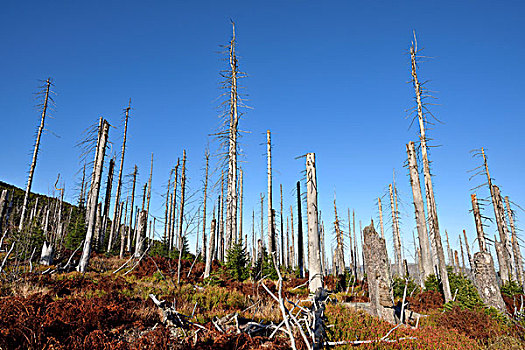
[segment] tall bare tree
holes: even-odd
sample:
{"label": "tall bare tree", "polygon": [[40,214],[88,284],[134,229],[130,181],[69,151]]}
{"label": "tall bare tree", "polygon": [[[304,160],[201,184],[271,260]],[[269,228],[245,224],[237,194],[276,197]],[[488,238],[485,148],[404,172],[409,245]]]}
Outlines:
{"label": "tall bare tree", "polygon": [[26,188],[24,197],[18,230],[21,231],[23,227],[26,213],[27,211],[30,193],[32,185],[34,173],[36,166],[42,133],[44,129],[45,121],[48,109],[49,104],[52,100],[50,97],[50,88],[52,84],[50,77],[46,81],[44,88],[45,89],[43,102],[42,109],[40,125],[37,132],[37,135],[34,147],[33,155],[31,164]]}
{"label": "tall bare tree", "polygon": [[179,216],[180,214],[179,223],[179,229],[178,233],[179,241],[179,254],[178,263],[177,280],[177,284],[180,284],[181,261],[182,257],[182,252],[184,248],[183,235],[184,210],[185,202],[186,175],[186,150],[183,150],[183,159],[181,177],[181,192],[180,209]]}
{"label": "tall bare tree", "polygon": [[108,139],[109,127],[109,123],[105,120],[103,118],[100,124],[99,135],[96,151],[95,160],[93,171],[94,174],[91,186],[88,210],[88,225],[82,254],[77,270],[83,273],[85,272],[89,262],[92,246],[92,239],[94,234],[96,221],[98,201],[105,154],[106,147]]}
{"label": "tall bare tree", "polygon": [[273,232],[272,211],[273,207],[272,200],[272,172],[271,149],[271,135],[270,130],[267,130],[267,185],[268,189],[267,194],[267,201],[268,219],[267,223],[268,235],[268,245],[269,253],[271,254],[276,251],[275,232]]}
{"label": "tall bare tree", "polygon": [[307,190],[308,235],[309,256],[308,258],[309,280],[309,289],[311,293],[315,293],[318,288],[322,288],[323,284],[323,279],[321,267],[321,261],[320,250],[318,217],[317,184],[315,160],[315,153],[306,153],[306,168]]}
{"label": "tall bare tree", "polygon": [[433,243],[433,249],[436,253],[438,266],[446,303],[452,299],[450,288],[441,239],[436,205],[430,170],[430,163],[428,157],[428,150],[425,126],[427,122],[426,115],[424,111],[428,112],[423,104],[423,92],[422,87],[417,75],[417,42],[414,36],[414,41],[410,49],[411,61],[411,68],[412,82],[414,87],[417,106],[417,117],[419,122],[421,151],[423,164],[423,169],[428,219],[430,234]]}

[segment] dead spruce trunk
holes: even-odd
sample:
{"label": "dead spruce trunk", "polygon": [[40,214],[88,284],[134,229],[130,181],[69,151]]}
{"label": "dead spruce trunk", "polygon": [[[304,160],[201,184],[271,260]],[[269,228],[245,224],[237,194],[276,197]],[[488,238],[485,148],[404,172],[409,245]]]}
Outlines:
{"label": "dead spruce trunk", "polygon": [[394,244],[395,260],[395,273],[402,277],[403,273],[402,260],[401,252],[401,248],[399,236],[399,228],[397,222],[397,216],[394,204],[394,200],[392,184],[389,184],[390,203],[391,207],[392,224],[393,240]]}
{"label": "dead spruce trunk", "polygon": [[367,267],[367,276],[369,291],[371,309],[375,316],[377,316],[389,322],[394,323],[393,298],[392,290],[390,286],[391,281],[391,277],[385,240],[379,236],[375,230],[373,222],[365,228],[363,233],[364,237],[364,242],[363,249],[365,264]]}
{"label": "dead spruce trunk", "polygon": [[[208,251],[206,255],[206,263],[205,267],[204,278],[208,278],[210,276],[213,257],[213,253],[215,248],[215,238],[216,222],[215,218],[213,218],[211,223],[209,240],[207,249]],[[214,211],[215,213],[215,208]]]}
{"label": "dead spruce trunk", "polygon": [[[106,192],[104,202],[104,208],[102,214],[103,221],[102,226],[98,239],[95,243],[96,245],[96,249],[99,249],[103,247],[105,240],[105,235],[108,222],[109,206],[110,208],[112,186],[113,180],[113,176],[115,161],[112,157],[110,160],[108,171],[108,175],[106,183]],[[112,236],[110,232],[109,240],[111,245]],[[115,206],[117,206],[119,202],[115,202]]]}
{"label": "dead spruce trunk", "polygon": [[336,276],[344,274],[345,270],[344,250],[344,246],[343,233],[340,227],[339,219],[337,213],[336,201],[334,197],[334,211],[335,219],[334,223],[337,243],[335,255],[335,266],[336,268],[334,272]]}
{"label": "dead spruce trunk", "polygon": [[[229,140],[228,161],[227,198],[226,203],[227,204],[226,221],[226,232],[227,242],[230,243],[232,236],[237,233],[237,171],[238,167],[237,162],[237,139],[239,118],[238,109],[238,94],[237,90],[238,68],[238,63],[236,55],[236,49],[235,24],[232,22],[232,27],[233,33],[229,48],[230,76],[230,99],[229,103],[230,107],[229,117],[228,142]],[[226,249],[231,248],[228,245]]]}
{"label": "dead spruce trunk", "polygon": [[[207,248],[206,224],[206,219],[207,211],[206,207],[207,203],[207,193],[208,181],[209,159],[209,153],[207,149],[206,148],[205,155],[206,162],[205,171],[205,181],[204,185],[203,204],[203,215],[202,238],[202,244],[203,260],[207,262],[207,251],[209,251]],[[210,240],[211,238],[212,232],[211,234],[210,232]]]}
{"label": "dead spruce trunk", "polygon": [[509,268],[507,262],[507,258],[505,252],[505,247],[503,243],[497,241],[497,237],[495,235],[494,240],[494,245],[496,252],[498,261],[499,269],[499,274],[502,281],[503,282],[510,281],[510,273]]}
{"label": "dead spruce trunk", "polygon": [[235,240],[236,244],[237,243],[241,242],[242,244],[243,230],[243,172],[241,168],[239,170],[239,212],[238,233],[238,238],[236,235]]}
{"label": "dead spruce trunk", "polygon": [[99,131],[99,141],[96,150],[95,162],[93,172],[94,174],[89,195],[90,197],[88,201],[89,205],[88,209],[88,225],[82,254],[77,270],[83,273],[85,272],[89,262],[92,246],[92,241],[94,233],[97,213],[97,207],[104,161],[105,151],[108,138],[109,124],[106,120],[102,120],[101,127]]}
{"label": "dead spruce trunk", "polygon": [[[515,269],[515,273],[517,280],[522,287],[525,281],[524,280],[524,275],[521,254],[517,237],[515,224],[514,221],[514,214],[510,207],[510,204],[508,196],[505,196],[505,202],[507,211],[507,215],[509,219],[509,223],[511,228],[511,234],[512,246],[514,258]],[[0,218],[1,221],[1,215]]]}
{"label": "dead spruce trunk", "polygon": [[432,266],[432,262],[429,242],[424,209],[424,204],[422,195],[417,162],[414,142],[410,141],[406,146],[408,158],[408,164],[413,197],[416,223],[421,257],[422,269],[421,273],[423,277],[423,282],[430,275],[434,273]]}
{"label": "dead spruce trunk", "polygon": [[[383,222],[382,205],[381,198],[378,197],[378,206],[380,223],[380,227],[381,237],[384,238],[384,229]],[[348,220],[350,239],[350,243],[351,241],[351,237],[350,222],[350,214],[348,211],[348,216],[349,222]],[[350,244],[350,250],[351,248],[351,243]],[[349,209],[348,210],[349,212]]]}
{"label": "dead spruce trunk", "polygon": [[[121,151],[121,155],[119,167],[119,172],[116,193],[115,202],[115,206],[113,214],[113,219],[110,230],[110,244],[115,234],[115,230],[119,227],[114,224],[117,214],[118,204],[120,201],[121,192],[122,184],[122,178],[124,159],[126,147],[127,130],[129,114],[130,110],[131,98],[130,98],[128,106],[125,112],[125,118],[123,139]],[[135,186],[136,172],[134,178],[133,189]],[[108,243],[108,251],[112,248]],[[133,199],[132,201],[131,207],[133,212]]]}
{"label": "dead spruce trunk", "polygon": [[271,151],[271,135],[270,130],[267,130],[267,211],[268,217],[267,226],[268,232],[268,241],[269,253],[272,254],[276,251],[275,232],[273,232],[272,211],[273,204],[272,203],[272,174]]}
{"label": "dead spruce trunk", "polygon": [[304,253],[303,234],[302,221],[301,202],[301,198],[300,181],[297,181],[296,188],[297,186],[297,223],[298,227],[297,240],[297,262],[299,270],[299,274],[300,278],[304,278]]}
{"label": "dead spruce trunk", "polygon": [[294,227],[293,212],[293,208],[291,204],[290,206],[290,214],[291,238],[292,242],[291,247],[291,264],[292,268],[295,268],[297,265],[297,263],[295,251],[295,244]]}
{"label": "dead spruce trunk", "polygon": [[318,227],[318,211],[317,188],[317,183],[315,161],[315,153],[306,153],[306,168],[307,190],[308,236],[308,240],[309,254],[308,258],[309,278],[309,291],[314,294],[318,288],[323,288],[323,279],[321,267],[320,245]]}
{"label": "dead spruce trunk", "polygon": [[506,312],[506,307],[501,295],[500,289],[497,282],[492,256],[488,252],[482,251],[474,254],[474,271],[475,283],[481,298],[486,305],[494,307],[504,313]]}
{"label": "dead spruce trunk", "polygon": [[136,235],[135,250],[134,257],[139,258],[143,255],[145,251],[146,241],[147,219],[147,214],[146,210],[141,210],[139,214],[138,219],[136,230],[137,234]]}
{"label": "dead spruce trunk", "polygon": [[420,132],[420,138],[425,188],[425,192],[427,201],[427,210],[429,225],[430,235],[433,242],[433,254],[435,250],[436,260],[438,266],[446,303],[452,299],[444,255],[439,228],[438,218],[430,170],[427,148],[427,140],[425,132],[425,119],[423,113],[423,108],[421,86],[417,76],[416,54],[416,50],[413,45],[410,49],[411,57],[411,71],[417,104],[417,109]]}
{"label": "dead spruce trunk", "polygon": [[34,173],[36,166],[40,143],[42,133],[44,129],[45,120],[47,112],[51,82],[51,78],[48,78],[46,82],[44,101],[41,117],[41,122],[38,130],[34,148],[33,156],[29,172],[28,180],[25,192],[20,219],[18,230],[21,231],[23,227],[26,213],[27,211],[30,193],[32,185]]}
{"label": "dead spruce trunk", "polygon": [[501,275],[502,279],[515,280],[514,269],[515,271],[514,264],[512,257],[512,246],[511,241],[509,238],[508,230],[505,218],[505,214],[501,194],[498,186],[493,185],[493,190],[495,202],[497,209],[494,213],[498,215],[496,221],[498,225],[498,230],[500,235],[500,239],[503,247],[502,256],[504,259],[508,273],[505,278]]}
{"label": "dead spruce trunk", "polygon": [[465,243],[467,254],[468,261],[469,263],[470,269],[472,272],[473,266],[474,268],[474,264],[473,262],[467,237],[466,232],[464,229],[463,232]]}
{"label": "dead spruce trunk", "polygon": [[454,260],[452,250],[451,250],[449,241],[448,232],[449,231],[445,230],[446,240],[447,247],[447,251],[449,263],[449,265],[453,266],[454,264]]}
{"label": "dead spruce trunk", "polygon": [[183,235],[184,208],[185,204],[185,199],[186,177],[186,150],[183,150],[183,161],[181,177],[181,197],[180,208],[179,231],[178,235],[179,239],[179,256],[178,261],[177,280],[177,284],[180,284],[181,262],[182,256],[182,252],[184,248]]}
{"label": "dead spruce trunk", "polygon": [[476,229],[477,234],[477,238],[479,246],[479,250],[482,252],[486,251],[486,246],[485,239],[481,217],[479,206],[477,200],[476,194],[472,194],[471,197],[472,206]]}
{"label": "dead spruce trunk", "polygon": [[280,184],[280,231],[281,243],[280,266],[285,265],[283,266],[287,267],[287,265],[285,253],[286,251],[284,241],[284,231],[283,210],[283,201],[282,188],[282,184]]}

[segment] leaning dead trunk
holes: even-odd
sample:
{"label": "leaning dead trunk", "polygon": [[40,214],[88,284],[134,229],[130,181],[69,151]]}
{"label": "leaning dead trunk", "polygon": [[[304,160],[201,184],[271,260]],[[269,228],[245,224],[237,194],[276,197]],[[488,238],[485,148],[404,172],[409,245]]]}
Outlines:
{"label": "leaning dead trunk", "polygon": [[96,221],[98,200],[99,194],[104,161],[105,151],[108,138],[109,124],[106,120],[103,120],[99,133],[99,143],[97,144],[94,168],[93,170],[94,174],[89,195],[90,197],[88,201],[89,205],[88,210],[88,225],[82,255],[78,266],[77,267],[78,271],[84,273],[89,262],[92,246],[92,241],[94,234]]}
{"label": "leaning dead trunk", "polygon": [[51,84],[51,78],[48,78],[46,82],[44,101],[41,117],[41,122],[38,130],[34,148],[33,156],[31,164],[26,188],[23,202],[21,215],[18,230],[22,231],[27,210],[29,199],[34,173],[36,166],[40,143],[41,137],[44,127],[48,104],[50,88]]}
{"label": "leaning dead trunk", "polygon": [[308,236],[309,258],[308,256],[309,278],[309,291],[314,294],[318,289],[323,287],[323,279],[321,267],[320,245],[318,227],[318,211],[317,188],[317,183],[315,161],[315,153],[308,153],[306,156],[306,168],[307,190]]}

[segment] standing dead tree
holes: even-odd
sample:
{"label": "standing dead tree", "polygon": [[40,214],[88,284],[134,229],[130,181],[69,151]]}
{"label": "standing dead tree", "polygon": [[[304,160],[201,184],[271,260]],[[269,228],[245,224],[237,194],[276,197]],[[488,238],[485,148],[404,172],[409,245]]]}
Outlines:
{"label": "standing dead tree", "polygon": [[417,75],[417,61],[416,56],[418,52],[417,46],[417,42],[414,35],[414,41],[410,47],[411,63],[411,69],[412,81],[415,92],[417,116],[420,132],[420,142],[423,165],[423,169],[426,199],[429,228],[431,238],[433,243],[432,247],[433,251],[437,258],[437,262],[445,299],[446,303],[452,299],[449,282],[439,228],[438,218],[430,170],[430,163],[428,157],[428,150],[425,126],[428,122],[426,114],[432,115],[423,103],[423,98],[431,96],[424,94],[422,86]]}
{"label": "standing dead tree", "polygon": [[91,187],[89,195],[87,213],[88,211],[88,217],[86,237],[84,243],[82,254],[77,270],[83,273],[85,272],[90,258],[92,241],[95,229],[99,193],[100,189],[106,146],[107,145],[109,129],[110,124],[105,119],[101,118],[98,141],[96,150]]}
{"label": "standing dead tree", "polygon": [[[116,192],[114,212],[113,213],[113,219],[110,230],[109,242],[108,247],[108,251],[110,251],[112,242],[115,236],[115,232],[119,226],[115,222],[117,215],[118,208],[120,200],[122,184],[122,179],[124,160],[126,147],[127,131],[129,115],[131,107],[131,99],[130,97],[128,106],[125,110],[124,130],[120,161],[119,168],[119,172]],[[133,208],[133,203],[131,207]]]}
{"label": "standing dead tree", "polygon": [[29,198],[33,180],[34,173],[36,166],[37,160],[41,139],[42,134],[44,130],[45,121],[48,110],[48,106],[53,102],[52,98],[50,96],[50,87],[53,85],[50,78],[48,78],[43,88],[45,92],[44,93],[40,125],[38,129],[35,143],[34,148],[32,160],[30,168],[29,173],[27,184],[24,197],[18,230],[22,231],[27,210],[28,206]]}
{"label": "standing dead tree", "polygon": [[300,278],[304,278],[304,253],[303,232],[302,221],[301,200],[301,196],[300,181],[297,181],[296,187],[297,189],[297,227],[297,257],[297,263],[299,270],[299,274]]}
{"label": "standing dead tree", "polygon": [[[209,251],[207,248],[206,224],[207,206],[207,198],[208,178],[209,164],[209,160],[210,154],[207,148],[205,151],[205,158],[206,162],[205,169],[205,180],[204,184],[203,203],[203,215],[202,238],[202,244],[203,260],[207,262],[207,255]],[[213,233],[210,233],[210,240]]]}
{"label": "standing dead tree", "polygon": [[345,273],[344,247],[343,232],[341,229],[339,219],[337,213],[336,200],[334,197],[334,213],[335,219],[334,223],[336,235],[336,239],[337,243],[335,255],[335,266],[336,268],[334,272],[336,277]]}
{"label": "standing dead tree", "polygon": [[267,197],[267,212],[268,218],[267,222],[268,236],[268,245],[269,253],[271,254],[276,251],[275,233],[273,230],[274,225],[272,220],[273,220],[272,212],[273,208],[272,199],[272,172],[271,149],[271,135],[270,130],[267,130]]}
{"label": "standing dead tree", "polygon": [[508,196],[506,196],[505,199],[507,214],[511,230],[512,238],[512,245],[514,258],[515,270],[515,274],[518,282],[523,286],[525,282],[523,267],[522,258],[517,236],[514,218],[514,212],[511,210],[510,203]]}
{"label": "standing dead tree", "polygon": [[412,190],[416,224],[418,235],[422,268],[421,274],[423,277],[423,282],[429,275],[433,274],[432,262],[425,216],[423,199],[422,195],[417,162],[414,142],[410,141],[406,146],[408,158],[408,164],[411,186]]}
{"label": "standing dead tree", "polygon": [[309,280],[309,291],[314,294],[318,288],[323,288],[323,280],[321,262],[320,249],[318,216],[317,183],[315,161],[315,153],[306,153],[306,169],[307,191],[308,235],[308,243],[309,251],[308,258]]}
{"label": "standing dead tree", "polygon": [[183,150],[183,157],[181,177],[181,194],[180,209],[179,216],[180,214],[179,225],[179,230],[178,234],[179,240],[179,256],[178,261],[177,280],[177,284],[180,284],[181,261],[182,257],[182,252],[184,247],[183,236],[183,225],[185,200],[186,178],[186,150]]}
{"label": "standing dead tree", "polygon": [[390,203],[391,207],[392,223],[393,240],[394,244],[395,258],[395,265],[396,269],[395,273],[402,277],[403,274],[403,267],[401,251],[401,245],[399,232],[399,228],[397,220],[397,213],[394,202],[393,188],[392,184],[389,184]]}

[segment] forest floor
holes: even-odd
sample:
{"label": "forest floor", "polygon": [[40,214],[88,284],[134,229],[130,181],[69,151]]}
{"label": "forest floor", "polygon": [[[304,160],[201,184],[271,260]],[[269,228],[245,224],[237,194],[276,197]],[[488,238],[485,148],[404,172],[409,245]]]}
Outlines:
{"label": "forest floor", "polygon": [[[270,333],[252,337],[232,329],[221,333],[212,321],[232,313],[238,313],[239,319],[250,320],[263,324],[279,324],[282,320],[279,306],[262,287],[260,283],[231,281],[222,267],[214,265],[212,278],[203,282],[204,263],[197,262],[190,271],[192,261],[182,260],[181,284],[177,284],[177,261],[159,257],[145,257],[131,272],[127,267],[113,274],[126,260],[96,254],[90,261],[90,272],[83,274],[76,272],[49,274],[41,274],[48,267],[35,267],[34,271],[9,280],[4,275],[0,289],[0,349],[289,349],[289,338],[280,331],[270,339]],[[444,308],[440,294],[435,292],[423,292],[409,300],[412,310],[425,315],[416,322],[396,328],[385,338],[393,326],[351,306],[353,301],[367,301],[366,284],[359,283],[347,292],[333,293],[325,311],[328,341],[335,342],[369,340],[374,341],[357,345],[342,345],[335,348],[388,349],[525,349],[525,335],[523,324],[482,309]],[[162,322],[162,314],[150,297],[150,293],[172,304],[179,313],[188,316],[188,321],[205,327],[176,328]],[[306,279],[297,279],[285,275],[283,290],[285,297],[294,302],[307,298]],[[265,280],[264,284],[275,294],[277,282]],[[336,287],[333,279],[327,278],[326,283],[328,289]],[[296,337],[300,349],[306,349],[298,333]],[[513,308],[512,299],[507,298],[509,312]]]}

